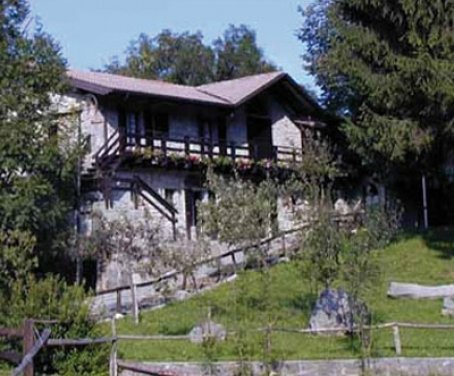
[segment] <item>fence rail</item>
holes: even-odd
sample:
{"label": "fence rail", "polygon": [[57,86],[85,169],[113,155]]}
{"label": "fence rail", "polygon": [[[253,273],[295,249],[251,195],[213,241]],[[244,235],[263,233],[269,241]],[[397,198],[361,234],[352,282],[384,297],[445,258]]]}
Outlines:
{"label": "fence rail", "polygon": [[[118,369],[129,370],[145,374],[160,376],[169,376],[173,374],[167,372],[158,370],[150,371],[147,367],[143,367],[139,364],[133,364],[117,359],[117,349],[119,341],[157,341],[190,340],[190,335],[151,335],[117,334],[116,323],[115,319],[112,319],[112,334],[110,337],[88,338],[66,339],[58,339],[50,338],[51,330],[48,328],[43,330],[36,341],[33,336],[35,329],[33,325],[33,320],[26,320],[24,326],[24,339],[31,334],[32,342],[28,341],[24,346],[24,352],[25,356],[21,359],[20,365],[13,371],[12,376],[17,376],[23,373],[26,376],[33,376],[33,357],[44,347],[77,347],[94,346],[104,344],[111,344],[111,350],[109,364],[109,376],[118,376]],[[399,329],[450,330],[454,330],[454,324],[440,324],[420,323],[398,322],[390,322],[373,325],[362,326],[361,330],[383,330],[392,329],[393,340],[396,356],[402,356],[402,344]],[[248,330],[252,332],[291,333],[306,335],[311,335],[331,333],[345,333],[348,331],[344,328],[334,328],[318,329],[274,327],[269,327],[265,328],[257,328]],[[0,328],[0,333],[2,333],[4,338],[9,338],[10,328]],[[348,332],[353,333],[358,332],[361,328],[353,327]],[[226,336],[232,336],[237,333],[233,331],[229,331]],[[208,334],[205,338],[209,338]]]}
{"label": "fence rail", "polygon": [[[287,255],[289,250],[289,238],[294,235],[302,231],[307,230],[310,226],[310,222],[288,230],[282,231],[276,234],[262,240],[257,243],[228,250],[218,255],[211,256],[197,262],[192,265],[192,269],[194,270],[205,265],[217,265],[218,269],[218,275],[221,275],[221,266],[223,260],[230,260],[235,270],[238,266],[238,259],[240,254],[246,255],[250,251],[274,242],[279,242],[280,253]],[[168,280],[174,279],[186,272],[186,270],[182,269],[180,270],[171,270],[157,277],[146,281],[125,285],[115,287],[96,291],[95,296],[98,297],[109,294],[116,294],[116,307],[117,312],[121,312],[121,292],[129,290],[157,285]],[[351,220],[362,213],[353,212],[355,213],[338,215],[333,219],[339,222]],[[132,307],[140,305],[137,302],[132,302]]]}

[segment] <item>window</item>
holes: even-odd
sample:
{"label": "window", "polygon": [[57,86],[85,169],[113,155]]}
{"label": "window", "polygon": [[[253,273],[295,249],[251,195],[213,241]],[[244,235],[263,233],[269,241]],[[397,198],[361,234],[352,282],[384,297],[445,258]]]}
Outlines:
{"label": "window", "polygon": [[195,191],[189,189],[185,191],[186,222],[186,226],[188,239],[191,239],[191,227],[197,227],[199,214],[197,209],[198,202],[202,201],[202,191]]}
{"label": "window", "polygon": [[159,138],[164,137],[168,137],[169,133],[169,118],[167,113],[160,113],[146,112],[144,115],[145,122],[145,126],[148,133],[152,133],[153,137]]}
{"label": "window", "polygon": [[159,114],[155,114],[155,127],[154,131],[159,135],[166,136],[168,136],[169,132],[169,123],[168,114],[162,113],[157,113]]}

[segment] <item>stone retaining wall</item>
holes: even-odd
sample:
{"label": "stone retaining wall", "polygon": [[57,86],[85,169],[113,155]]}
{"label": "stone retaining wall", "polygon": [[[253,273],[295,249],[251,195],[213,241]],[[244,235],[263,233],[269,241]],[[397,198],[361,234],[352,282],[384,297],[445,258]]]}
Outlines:
{"label": "stone retaining wall", "polygon": [[[375,376],[454,376],[454,358],[383,358],[372,360],[370,366],[370,375]],[[275,375],[302,376],[361,376],[361,362],[357,360],[338,360],[322,361],[308,360],[306,361],[287,361],[276,365],[274,369]],[[180,376],[212,375],[223,376],[232,376],[238,374],[238,364],[234,362],[221,362],[212,364],[212,371],[210,374],[207,364],[201,363],[182,363],[140,363],[141,367],[145,366],[151,370],[158,371],[165,371]],[[258,362],[251,362],[250,365],[254,375],[264,375],[264,369],[262,364]],[[120,376],[138,376],[144,374],[128,371],[121,371]]]}

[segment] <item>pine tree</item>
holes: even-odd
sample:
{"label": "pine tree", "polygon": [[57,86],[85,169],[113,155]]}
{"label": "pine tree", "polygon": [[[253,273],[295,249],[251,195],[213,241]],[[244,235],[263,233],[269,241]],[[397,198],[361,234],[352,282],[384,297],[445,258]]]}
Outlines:
{"label": "pine tree", "polygon": [[309,71],[315,75],[322,92],[322,100],[327,108],[336,111],[347,118],[344,130],[352,147],[361,157],[363,162],[385,182],[408,186],[415,190],[415,184],[422,174],[428,175],[432,183],[436,183],[449,196],[449,178],[446,174],[446,164],[450,157],[454,135],[454,5],[453,0],[317,0],[312,6],[303,11],[304,22],[298,36],[308,47],[305,58]]}

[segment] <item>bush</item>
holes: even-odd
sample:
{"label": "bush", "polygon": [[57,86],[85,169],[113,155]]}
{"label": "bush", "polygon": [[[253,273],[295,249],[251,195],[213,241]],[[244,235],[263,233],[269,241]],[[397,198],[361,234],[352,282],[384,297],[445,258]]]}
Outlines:
{"label": "bush", "polygon": [[[8,297],[2,296],[1,307],[0,326],[7,326],[14,327],[21,326],[25,318],[31,318],[39,320],[58,320],[58,324],[49,324],[52,330],[51,338],[73,338],[100,337],[102,333],[95,327],[95,323],[90,317],[86,294],[81,286],[70,286],[64,281],[53,276],[49,276],[39,281],[33,277],[28,277],[26,282],[15,282]],[[108,367],[108,346],[95,345],[90,347],[66,348],[46,348],[40,351],[36,359],[35,368],[38,373],[43,374],[51,373],[61,375],[99,375],[106,374]],[[37,324],[39,331],[43,329],[43,324]]]}

